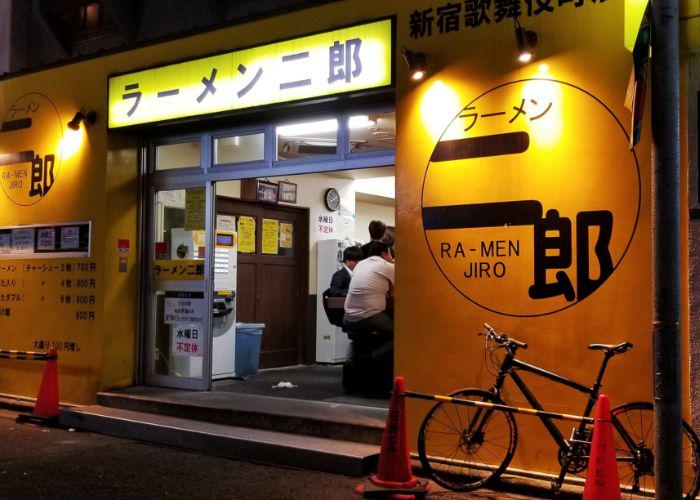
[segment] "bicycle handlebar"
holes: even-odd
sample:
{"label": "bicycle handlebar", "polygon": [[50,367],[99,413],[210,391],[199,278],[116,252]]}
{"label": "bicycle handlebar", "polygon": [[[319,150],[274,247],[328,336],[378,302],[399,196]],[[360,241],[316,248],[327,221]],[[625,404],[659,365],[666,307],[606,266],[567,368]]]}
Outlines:
{"label": "bicycle handlebar", "polygon": [[514,346],[520,348],[527,349],[529,344],[508,337],[507,335],[502,333],[500,334],[492,327],[488,323],[484,323],[483,325],[487,332],[486,334],[488,338],[492,340],[501,345],[508,346]]}

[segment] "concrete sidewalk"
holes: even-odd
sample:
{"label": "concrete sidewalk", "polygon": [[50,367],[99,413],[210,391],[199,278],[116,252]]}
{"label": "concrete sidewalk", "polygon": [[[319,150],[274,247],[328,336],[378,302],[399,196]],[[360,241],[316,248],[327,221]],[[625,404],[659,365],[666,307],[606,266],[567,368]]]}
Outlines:
{"label": "concrete sidewalk", "polygon": [[[0,485],[3,499],[49,499],[176,498],[191,499],[208,498],[261,499],[358,499],[352,490],[361,480],[340,475],[248,463],[175,448],[81,432],[71,432],[65,429],[43,428],[15,423],[16,412],[0,410]],[[470,494],[458,494],[434,488],[430,498],[453,499],[461,498],[510,499],[548,498],[546,490],[525,495],[503,492],[481,491]]]}

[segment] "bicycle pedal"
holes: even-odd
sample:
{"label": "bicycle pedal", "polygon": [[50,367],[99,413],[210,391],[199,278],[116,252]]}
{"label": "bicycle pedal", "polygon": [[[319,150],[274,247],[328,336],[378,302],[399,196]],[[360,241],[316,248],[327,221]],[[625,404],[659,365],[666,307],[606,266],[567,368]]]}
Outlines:
{"label": "bicycle pedal", "polygon": [[560,495],[561,493],[561,484],[559,484],[557,480],[552,480],[551,483],[551,488],[552,492],[555,497]]}
{"label": "bicycle pedal", "polygon": [[585,444],[589,445],[592,444],[592,441],[580,440],[575,439],[571,439],[570,438],[569,443]]}

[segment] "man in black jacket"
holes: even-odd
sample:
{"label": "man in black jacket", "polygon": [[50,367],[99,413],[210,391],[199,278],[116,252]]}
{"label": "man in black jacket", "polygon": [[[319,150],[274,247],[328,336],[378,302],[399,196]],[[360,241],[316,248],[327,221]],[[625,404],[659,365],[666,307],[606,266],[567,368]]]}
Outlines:
{"label": "man in black jacket", "polygon": [[362,260],[362,250],[358,247],[352,246],[345,249],[343,253],[343,267],[335,273],[332,278],[330,288],[328,292],[328,296],[337,297],[346,296],[349,288],[353,270],[359,261]]}
{"label": "man in black jacket", "polygon": [[[370,237],[370,242],[365,244],[360,247],[362,252],[362,258],[367,258],[369,255],[369,246],[372,241],[382,241],[386,234],[387,228],[386,224],[382,221],[378,220],[372,220],[369,225],[368,229]],[[393,245],[393,241],[385,241],[390,247]]]}

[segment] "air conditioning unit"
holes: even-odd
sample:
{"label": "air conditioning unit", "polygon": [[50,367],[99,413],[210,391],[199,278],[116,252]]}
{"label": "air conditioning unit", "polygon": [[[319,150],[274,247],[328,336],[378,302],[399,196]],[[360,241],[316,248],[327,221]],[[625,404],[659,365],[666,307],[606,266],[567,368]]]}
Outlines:
{"label": "air conditioning unit", "polygon": [[331,142],[327,142],[298,140],[285,142],[282,146],[279,152],[280,156],[287,159],[300,158],[309,156],[326,155],[331,155],[336,154],[337,149],[337,145],[335,141]]}

